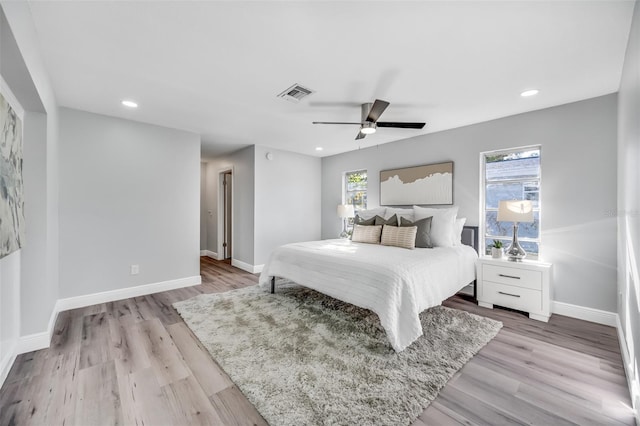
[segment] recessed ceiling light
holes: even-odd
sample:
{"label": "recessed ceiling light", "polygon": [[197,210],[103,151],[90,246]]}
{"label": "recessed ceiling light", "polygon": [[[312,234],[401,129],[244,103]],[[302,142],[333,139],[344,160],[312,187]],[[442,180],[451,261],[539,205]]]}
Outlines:
{"label": "recessed ceiling light", "polygon": [[535,89],[530,89],[532,90],[527,90],[522,92],[521,95],[522,97],[526,97],[533,96],[539,93],[539,90]]}
{"label": "recessed ceiling light", "polygon": [[324,149],[321,147],[316,147],[315,150],[317,151],[321,151]]}
{"label": "recessed ceiling light", "polygon": [[137,108],[138,106],[139,105],[135,102],[130,100],[122,100],[121,103],[123,105],[130,108]]}

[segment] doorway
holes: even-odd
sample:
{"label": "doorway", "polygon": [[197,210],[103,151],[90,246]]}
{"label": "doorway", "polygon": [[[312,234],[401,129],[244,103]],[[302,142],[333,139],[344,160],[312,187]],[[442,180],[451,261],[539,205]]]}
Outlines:
{"label": "doorway", "polygon": [[232,258],[232,175],[231,171],[225,171],[222,176],[223,194],[223,246],[224,260]]}

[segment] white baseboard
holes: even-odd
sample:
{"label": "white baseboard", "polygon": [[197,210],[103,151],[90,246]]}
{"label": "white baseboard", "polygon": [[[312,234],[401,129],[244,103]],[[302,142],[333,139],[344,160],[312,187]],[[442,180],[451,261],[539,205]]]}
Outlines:
{"label": "white baseboard", "polygon": [[0,387],[3,385],[15,361],[17,354],[17,352],[15,348],[16,344],[14,343],[14,347],[7,351],[7,352],[3,359],[0,360]]}
{"label": "white baseboard", "polygon": [[617,313],[606,311],[556,301],[552,301],[552,312],[555,314],[562,315],[575,318],[597,323],[609,326],[616,327],[617,321]]}
{"label": "white baseboard", "polygon": [[210,257],[210,258],[218,260],[218,254],[215,252],[208,250],[201,250],[200,252],[200,256],[203,256]]}
{"label": "white baseboard", "polygon": [[43,332],[30,334],[30,335],[23,336],[20,338],[16,347],[16,353],[21,354],[38,350],[48,348],[50,344],[52,336],[47,330]]}
{"label": "white baseboard", "polygon": [[236,259],[232,259],[231,263],[232,265],[233,266],[253,274],[260,273],[264,267],[264,264],[256,265],[251,265],[249,264]]}
{"label": "white baseboard", "polygon": [[633,377],[633,362],[630,355],[620,319],[620,315],[616,314],[616,325],[621,352],[623,360],[625,374],[631,398],[636,398],[636,402],[632,400],[632,407],[634,410],[635,419],[637,425],[640,425],[640,377]]}
{"label": "white baseboard", "polygon": [[138,286],[79,296],[69,298],[59,299],[56,305],[58,312],[73,309],[135,297],[176,289],[201,284],[201,275],[188,277],[183,278]]}
{"label": "white baseboard", "polygon": [[201,276],[193,276],[179,279],[166,281],[138,286],[62,299],[58,299],[56,303],[50,319],[47,331],[19,337],[15,350],[16,354],[20,354],[42,349],[49,347],[54,330],[56,320],[59,313],[66,310],[75,309],[108,302],[134,297],[201,284]]}

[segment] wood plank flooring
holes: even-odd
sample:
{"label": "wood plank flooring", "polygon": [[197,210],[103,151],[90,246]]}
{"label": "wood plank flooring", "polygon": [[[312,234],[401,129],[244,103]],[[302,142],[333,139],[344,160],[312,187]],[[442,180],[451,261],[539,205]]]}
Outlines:
{"label": "wood plank flooring", "polygon": [[[219,292],[255,284],[257,277],[229,265],[203,257],[201,261],[202,285],[103,304],[60,313],[50,348],[19,356],[0,392],[0,425],[266,425],[265,421],[203,347],[171,306],[175,302],[203,293]],[[555,315],[546,323],[530,320],[524,314],[499,309],[491,310],[479,307],[466,297],[453,296],[444,305],[500,320],[505,325],[500,334],[451,379],[437,398],[415,422],[414,426],[471,424],[486,425],[513,424],[562,425],[634,425],[615,328]]]}

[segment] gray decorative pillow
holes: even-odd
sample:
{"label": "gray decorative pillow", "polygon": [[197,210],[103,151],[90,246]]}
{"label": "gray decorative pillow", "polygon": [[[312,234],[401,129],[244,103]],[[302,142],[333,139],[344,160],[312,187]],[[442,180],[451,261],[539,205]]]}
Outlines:
{"label": "gray decorative pillow", "polygon": [[385,220],[384,218],[380,216],[376,216],[375,219],[375,225],[381,225],[398,226],[398,219],[397,215],[394,214],[394,215],[390,217],[391,218]]}
{"label": "gray decorative pillow", "polygon": [[432,217],[428,217],[412,222],[402,217],[400,225],[402,227],[407,227],[416,226],[417,228],[415,247],[424,248],[433,248],[433,246],[430,234],[431,228]]}
{"label": "gray decorative pillow", "polygon": [[356,215],[354,219],[354,224],[356,224],[360,225],[367,226],[375,225],[377,215],[368,219],[364,219],[357,215]]}

